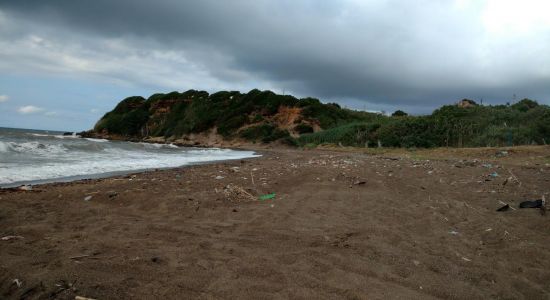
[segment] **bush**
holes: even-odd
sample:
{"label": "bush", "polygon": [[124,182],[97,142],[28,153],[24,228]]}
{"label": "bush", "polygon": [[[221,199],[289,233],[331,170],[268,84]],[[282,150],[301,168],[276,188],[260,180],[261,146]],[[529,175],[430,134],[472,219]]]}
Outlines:
{"label": "bush", "polygon": [[291,136],[286,130],[281,130],[270,124],[261,125],[249,127],[241,131],[240,136],[245,139],[251,141],[256,141],[260,140],[265,143],[267,143]]}
{"label": "bush", "polygon": [[401,110],[399,110],[395,111],[392,115],[392,117],[400,117],[407,116],[409,115],[405,112]]}
{"label": "bush", "polygon": [[313,133],[314,131],[313,127],[307,124],[301,123],[302,124],[298,124],[294,129],[300,134]]}

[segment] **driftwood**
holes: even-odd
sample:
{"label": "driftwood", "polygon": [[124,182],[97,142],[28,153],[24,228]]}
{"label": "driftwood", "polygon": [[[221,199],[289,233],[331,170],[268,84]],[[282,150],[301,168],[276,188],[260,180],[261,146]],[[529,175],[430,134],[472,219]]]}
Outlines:
{"label": "driftwood", "polygon": [[77,259],[86,258],[90,256],[91,255],[83,254],[85,255],[81,255],[70,257],[70,259],[75,259],[75,260]]}

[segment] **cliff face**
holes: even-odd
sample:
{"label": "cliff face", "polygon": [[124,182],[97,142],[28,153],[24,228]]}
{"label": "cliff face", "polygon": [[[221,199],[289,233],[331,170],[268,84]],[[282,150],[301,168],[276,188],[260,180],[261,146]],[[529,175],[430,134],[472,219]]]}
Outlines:
{"label": "cliff face", "polygon": [[130,97],[123,100],[110,112],[106,114],[98,121],[93,130],[83,134],[85,135],[115,139],[177,142],[182,144],[223,145],[230,143],[255,142],[292,141],[291,137],[298,138],[301,134],[314,132],[335,126],[345,121],[364,119],[366,114],[343,109],[336,104],[322,104],[319,100],[311,98],[300,99],[287,95],[278,95],[269,91],[253,90],[245,94],[238,92],[218,92],[211,95],[204,91],[191,90],[181,93],[155,94],[146,99],[142,97]]}

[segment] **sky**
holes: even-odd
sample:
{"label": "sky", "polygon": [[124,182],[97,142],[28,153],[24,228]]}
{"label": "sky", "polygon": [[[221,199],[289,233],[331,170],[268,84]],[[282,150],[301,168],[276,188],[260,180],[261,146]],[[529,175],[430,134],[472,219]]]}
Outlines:
{"label": "sky", "polygon": [[154,93],[193,89],[209,91],[234,90],[245,92],[255,88],[304,97],[316,97],[325,102],[336,102],[345,107],[362,110],[391,112],[398,109],[414,114],[426,114],[443,105],[467,98],[490,104],[501,104],[527,98],[550,104],[550,5],[548,0],[325,0],[195,0],[102,0],[86,1],[0,0],[0,127],[10,127],[78,131],[92,128],[96,121],[125,97],[137,95],[147,97]]}

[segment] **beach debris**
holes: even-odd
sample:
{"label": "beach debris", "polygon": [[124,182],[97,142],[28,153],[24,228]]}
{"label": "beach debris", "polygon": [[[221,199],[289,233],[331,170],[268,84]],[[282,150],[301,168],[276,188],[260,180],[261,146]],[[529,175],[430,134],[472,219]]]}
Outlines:
{"label": "beach debris", "polygon": [[492,228],[489,228],[485,230],[485,232],[489,232],[492,231]]}
{"label": "beach debris", "polygon": [[92,199],[92,196],[90,195],[85,197],[84,196],[84,201],[88,201]]}
{"label": "beach debris", "polygon": [[539,200],[528,201],[524,201],[520,203],[519,207],[522,208],[541,208],[543,207],[543,203],[542,199],[537,199]]}
{"label": "beach debris", "polygon": [[8,241],[17,239],[21,239],[25,238],[21,236],[9,235],[7,236],[5,236],[0,239],[3,241]]}
{"label": "beach debris", "polygon": [[82,254],[84,255],[80,255],[69,257],[69,259],[77,260],[80,259],[90,257],[90,255],[86,254]]}
{"label": "beach debris", "polygon": [[508,211],[510,209],[510,205],[508,204],[505,205],[497,209],[497,211],[501,212],[506,211]]}
{"label": "beach debris", "polygon": [[416,260],[412,260],[412,261],[415,266],[419,266],[420,265],[420,261]]}
{"label": "beach debris", "polygon": [[21,288],[23,283],[22,281],[16,278],[16,280],[15,278],[12,282],[12,284],[14,284],[18,287],[16,288]]}
{"label": "beach debris", "polygon": [[508,170],[508,171],[511,176],[511,177],[508,178],[508,181],[515,181],[520,187],[522,184],[522,183],[518,178],[518,177],[513,174],[511,170]]}
{"label": "beach debris", "polygon": [[454,230],[452,230],[447,233],[454,235],[458,235],[460,233]]}
{"label": "beach debris", "polygon": [[517,209],[513,208],[515,207],[509,206],[509,204],[499,200],[499,203],[505,206],[508,205],[510,209],[515,210]]}
{"label": "beach debris", "polygon": [[76,292],[77,290],[75,286],[76,280],[75,280],[71,283],[64,280],[60,280],[59,282],[54,285],[58,288],[56,291],[51,292],[50,297],[51,298],[56,298],[55,296],[60,293],[66,290],[72,289],[73,292]]}
{"label": "beach debris", "polygon": [[495,178],[499,176],[500,175],[496,172],[494,172],[489,175],[494,178]]}
{"label": "beach debris", "polygon": [[242,202],[255,201],[256,199],[253,195],[248,192],[243,188],[239,186],[233,184],[229,184],[224,188],[223,192],[227,199],[228,200],[232,202]]}
{"label": "beach debris", "polygon": [[509,152],[507,151],[499,151],[495,154],[497,158],[498,157],[501,157],[508,156]]}
{"label": "beach debris", "polygon": [[107,193],[108,197],[111,198],[118,196],[118,192],[114,191],[110,191],[108,192]]}
{"label": "beach debris", "polygon": [[366,181],[356,181],[352,184],[357,185],[365,185],[366,183]]}
{"label": "beach debris", "polygon": [[95,299],[81,296],[77,296],[76,295],[75,300],[97,300]]}
{"label": "beach debris", "polygon": [[470,262],[471,260],[471,259],[464,257],[462,257],[463,260],[467,262]]}
{"label": "beach debris", "polygon": [[487,168],[491,168],[494,166],[492,164],[488,163],[484,164],[482,164],[482,167]]}
{"label": "beach debris", "polygon": [[152,256],[151,261],[155,263],[159,263],[160,261],[160,257],[153,257]]}
{"label": "beach debris", "polygon": [[265,200],[274,199],[276,197],[276,193],[269,193],[271,194],[266,194],[259,196],[259,199],[263,201]]}
{"label": "beach debris", "polygon": [[23,191],[32,191],[32,189],[33,189],[31,185],[23,185],[17,188],[20,190]]}
{"label": "beach debris", "polygon": [[238,167],[234,166],[236,167],[231,167],[230,170],[235,173],[240,171],[240,167]]}
{"label": "beach debris", "polygon": [[219,175],[214,178],[218,180],[224,179],[224,176]]}

